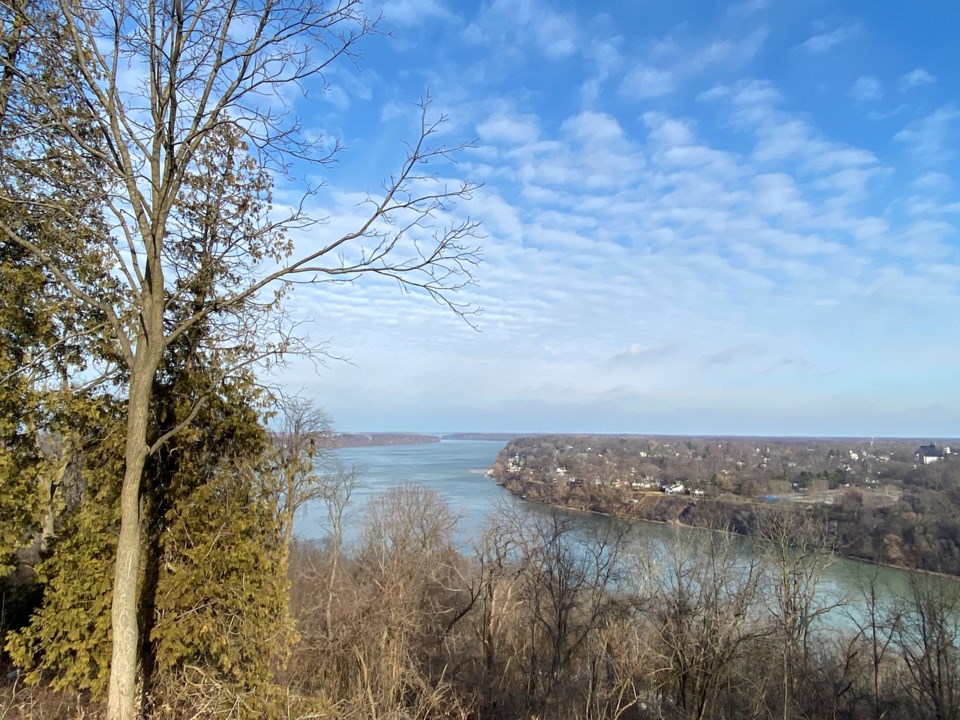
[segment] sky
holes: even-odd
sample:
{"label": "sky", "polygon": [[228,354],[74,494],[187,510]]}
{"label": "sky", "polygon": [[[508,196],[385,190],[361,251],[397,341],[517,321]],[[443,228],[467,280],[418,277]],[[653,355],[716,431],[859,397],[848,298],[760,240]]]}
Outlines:
{"label": "sky", "polygon": [[566,432],[665,434],[960,437],[960,89],[959,2],[748,0],[741,2],[622,0],[601,3],[545,0],[391,0],[366,6],[382,16],[379,35],[363,39],[355,62],[332,65],[325,77],[327,88],[290,101],[308,131],[339,139],[344,148],[336,165],[317,171],[327,185],[310,201],[327,222],[308,231],[323,237],[351,227],[359,216],[358,199],[377,188],[403,160],[403,141],[416,139],[417,101],[429,92],[433,116],[447,115],[440,138],[451,145],[473,141],[443,173],[482,184],[452,215],[482,222],[483,261],[458,299],[480,310],[474,328],[429,298],[374,279],[298,288],[288,303],[303,332],[329,350],[326,362],[293,359],[273,380],[326,408],[339,430]]}

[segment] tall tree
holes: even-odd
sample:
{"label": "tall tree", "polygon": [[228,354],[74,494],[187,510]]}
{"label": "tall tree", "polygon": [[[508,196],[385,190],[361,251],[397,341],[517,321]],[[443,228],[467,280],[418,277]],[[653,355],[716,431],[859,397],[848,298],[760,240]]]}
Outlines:
{"label": "tall tree", "polygon": [[517,539],[519,562],[522,567],[519,594],[528,617],[526,629],[529,635],[528,656],[526,660],[528,713],[541,716],[548,713],[551,705],[561,701],[565,683],[574,673],[578,659],[596,635],[619,615],[623,605],[607,590],[622,580],[622,559],[627,547],[628,527],[615,521],[591,527],[578,524],[574,519],[556,512],[546,516],[530,512],[514,514],[512,532]]}
{"label": "tall tree", "polygon": [[[329,505],[337,494],[339,481],[349,479],[351,473],[339,467],[329,452],[332,424],[330,417],[311,402],[302,398],[281,396],[277,398],[280,428],[274,433],[273,454],[277,484],[278,512],[285,546],[289,547],[293,537],[293,521],[298,511],[311,501],[323,500],[332,514],[330,518],[334,526],[329,529],[336,536],[341,537],[338,518],[342,516],[343,508],[335,509]],[[344,488],[349,496],[351,488]]]}
{"label": "tall tree", "polygon": [[914,576],[910,578],[908,596],[902,599],[904,604],[902,617],[896,633],[896,641],[901,648],[902,658],[907,670],[904,687],[912,710],[920,716],[937,720],[946,720],[960,717],[960,590],[954,580],[935,576]]}
{"label": "tall tree", "polygon": [[[420,134],[354,231],[333,238],[317,233],[311,246],[292,254],[283,232],[315,223],[300,209],[280,218],[271,210],[267,171],[284,171],[293,157],[324,163],[330,155],[306,139],[296,118],[278,109],[269,97],[320,74],[373,28],[358,0],[280,0],[266,3],[224,0],[135,0],[119,4],[97,0],[58,0],[50,5],[23,4],[16,20],[30,30],[41,65],[6,63],[23,103],[25,142],[11,144],[7,154],[28,163],[38,136],[59,161],[38,166],[43,181],[28,188],[4,186],[2,199],[36,211],[64,212],[55,188],[72,175],[102,178],[100,200],[109,220],[105,231],[58,246],[42,242],[3,217],[0,221],[0,239],[34,257],[62,290],[105,323],[104,340],[119,360],[111,372],[125,397],[124,467],[111,610],[112,648],[107,716],[114,720],[134,718],[139,639],[139,582],[142,559],[140,538],[149,519],[140,508],[146,461],[196,418],[201,401],[176,426],[160,434],[150,415],[157,373],[174,344],[196,326],[216,316],[219,326],[205,337],[224,354],[220,367],[248,363],[263,355],[265,310],[276,309],[285,284],[295,278],[312,281],[351,280],[368,273],[397,280],[402,287],[419,290],[463,314],[450,294],[469,281],[476,253],[471,240],[476,226],[470,219],[443,226],[438,219],[455,200],[470,193],[470,184],[447,185],[426,168],[456,150],[435,142],[438,123],[429,120],[424,106]],[[238,177],[219,180],[203,166],[217,156],[235,158]],[[92,248],[100,256],[99,274],[74,260]],[[61,98],[61,87],[80,100],[81,114]],[[186,291],[196,303],[187,312],[179,300]],[[58,32],[46,32],[54,14]],[[269,349],[281,354],[287,347],[282,343]]]}
{"label": "tall tree", "polygon": [[772,580],[768,605],[775,622],[781,663],[780,684],[781,718],[789,720],[794,716],[798,688],[807,677],[810,660],[810,640],[815,627],[822,617],[839,604],[826,596],[821,587],[823,573],[832,561],[833,538],[824,519],[811,511],[789,509],[771,509],[758,517],[757,539],[765,554]]}

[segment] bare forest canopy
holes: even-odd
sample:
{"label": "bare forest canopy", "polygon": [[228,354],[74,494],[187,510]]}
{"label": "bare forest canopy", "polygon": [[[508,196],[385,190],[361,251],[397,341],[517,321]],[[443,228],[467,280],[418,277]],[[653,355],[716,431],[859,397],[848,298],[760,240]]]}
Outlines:
{"label": "bare forest canopy", "polygon": [[759,519],[774,506],[821,518],[832,531],[836,551],[850,557],[915,569],[960,575],[960,453],[960,443],[951,440],[852,438],[782,438],[551,435],[523,437],[509,442],[496,459],[491,475],[516,495],[556,505],[640,519],[712,527],[749,535],[754,533]]}

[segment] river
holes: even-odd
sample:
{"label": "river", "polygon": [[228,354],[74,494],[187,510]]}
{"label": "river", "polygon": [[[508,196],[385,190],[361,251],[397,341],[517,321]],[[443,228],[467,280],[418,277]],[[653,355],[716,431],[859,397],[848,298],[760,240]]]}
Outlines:
{"label": "river", "polygon": [[[405,484],[416,484],[430,489],[442,496],[459,519],[456,534],[456,541],[466,550],[479,534],[498,504],[523,504],[537,512],[552,512],[552,507],[520,501],[484,474],[505,444],[499,441],[445,440],[439,443],[353,448],[337,451],[337,457],[345,466],[357,468],[360,472],[358,483],[351,500],[346,534],[348,543],[357,538],[364,508],[371,498]],[[832,613],[839,624],[845,624],[841,618],[851,612],[857,615],[861,597],[861,578],[875,574],[881,599],[903,596],[908,592],[911,572],[894,568],[873,566],[865,563],[838,557],[833,559],[825,568],[820,585],[821,602],[825,604],[840,603],[845,608]],[[701,531],[647,522],[636,522],[635,530],[642,541],[662,550],[677,542],[678,533],[696,533]],[[297,535],[305,539],[322,539],[326,533],[324,508],[320,504],[305,507],[296,524]],[[587,522],[608,522],[607,518],[577,512]],[[749,553],[749,541],[741,540],[745,553]]]}

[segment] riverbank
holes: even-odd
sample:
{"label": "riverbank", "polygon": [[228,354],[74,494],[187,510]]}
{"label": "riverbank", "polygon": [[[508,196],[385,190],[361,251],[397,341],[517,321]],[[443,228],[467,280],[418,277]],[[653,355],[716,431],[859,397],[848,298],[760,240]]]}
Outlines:
{"label": "riverbank", "polygon": [[960,576],[960,456],[951,455],[934,464],[916,463],[910,452],[913,441],[837,441],[829,439],[809,439],[657,438],[564,435],[524,437],[508,442],[494,463],[490,475],[513,494],[562,507],[595,511],[628,518],[725,529],[747,536],[754,534],[762,517],[781,515],[815,518],[830,531],[833,546],[845,557],[900,568]]}
{"label": "riverbank", "polygon": [[897,523],[867,531],[872,524],[856,513],[839,506],[808,506],[765,503],[754,499],[731,497],[699,497],[651,491],[626,493],[616,488],[567,484],[561,485],[509,478],[499,479],[494,473],[494,479],[506,490],[517,497],[542,504],[633,520],[677,525],[730,532],[747,537],[757,534],[766,517],[784,511],[816,517],[830,533],[832,539],[831,550],[842,557],[879,566],[956,577],[960,574],[954,565],[937,565],[936,558],[922,557],[916,549],[916,537],[893,535]]}

